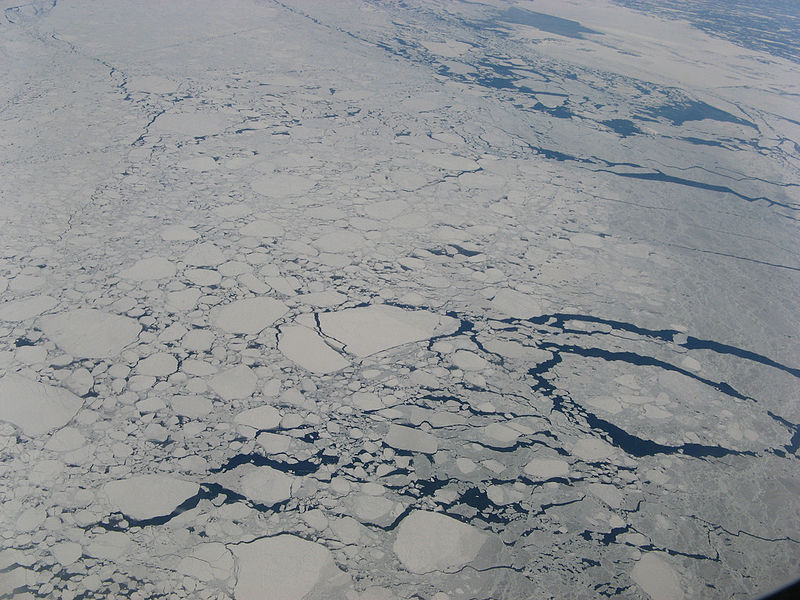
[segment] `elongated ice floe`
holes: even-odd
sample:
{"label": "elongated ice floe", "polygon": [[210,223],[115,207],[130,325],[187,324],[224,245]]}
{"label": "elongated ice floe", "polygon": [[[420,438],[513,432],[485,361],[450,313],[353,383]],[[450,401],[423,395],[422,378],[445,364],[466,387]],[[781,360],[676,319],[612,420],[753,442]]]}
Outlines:
{"label": "elongated ice floe", "polygon": [[414,311],[386,305],[373,305],[320,314],[319,319],[322,332],[343,344],[346,351],[360,357],[365,357],[378,352],[408,343],[428,339],[436,335],[445,335],[456,331],[460,323],[458,319],[422,310]]}
{"label": "elongated ice floe", "polygon": [[288,358],[305,369],[317,374],[327,374],[342,369],[350,364],[343,356],[327,345],[322,337],[314,331],[301,325],[281,328],[278,345],[279,350]]}
{"label": "elongated ice floe", "polygon": [[56,306],[57,302],[55,298],[44,295],[39,295],[10,301],[0,304],[0,321],[12,321],[10,322],[22,321],[39,315],[50,310]]}
{"label": "elongated ice floe", "polygon": [[108,482],[103,487],[103,491],[111,505],[128,517],[138,520],[144,520],[171,514],[178,506],[191,497],[197,494],[199,487],[196,483],[164,475],[148,474]]}

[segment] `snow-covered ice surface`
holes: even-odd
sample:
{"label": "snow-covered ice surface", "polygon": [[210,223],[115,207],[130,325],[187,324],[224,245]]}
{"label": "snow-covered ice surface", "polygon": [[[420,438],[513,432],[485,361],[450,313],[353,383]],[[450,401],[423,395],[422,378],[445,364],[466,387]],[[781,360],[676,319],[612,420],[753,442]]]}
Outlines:
{"label": "snow-covered ice surface", "polygon": [[[756,597],[800,574],[799,254],[800,83],[787,36],[774,57],[764,42],[737,46],[692,28],[676,2],[655,14],[599,0],[503,2],[249,0],[150,2],[0,2],[0,520],[0,598],[452,599]],[[736,32],[748,31],[747,1],[738,1]]]}

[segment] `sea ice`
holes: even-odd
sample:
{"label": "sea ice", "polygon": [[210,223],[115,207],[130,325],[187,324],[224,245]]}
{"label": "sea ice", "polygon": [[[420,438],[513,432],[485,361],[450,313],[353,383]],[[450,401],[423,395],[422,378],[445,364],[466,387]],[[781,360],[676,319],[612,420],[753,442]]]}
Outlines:
{"label": "sea ice", "polygon": [[43,434],[55,428],[62,427],[74,417],[83,404],[82,400],[66,389],[32,381],[20,375],[11,373],[0,378],[0,420],[16,424],[26,435],[35,436]]}
{"label": "sea ice", "polygon": [[55,298],[44,295],[39,295],[10,301],[0,304],[0,320],[13,322],[22,321],[39,315],[50,310],[56,306],[57,302]]}
{"label": "sea ice", "polygon": [[313,591],[319,592],[313,597],[333,600],[344,600],[346,588],[350,586],[350,578],[338,569],[329,550],[322,545],[288,534],[280,534],[273,537],[260,538],[251,542],[229,545],[236,558],[238,575],[234,592],[235,600],[303,600]]}
{"label": "sea ice", "polygon": [[684,596],[683,589],[677,574],[666,560],[666,556],[660,553],[651,552],[643,554],[634,567],[630,575],[633,581],[654,600],[682,600]]}
{"label": "sea ice", "polygon": [[496,292],[491,302],[492,309],[511,317],[523,319],[536,317],[542,315],[542,309],[540,305],[536,300],[525,294],[508,288],[503,288]]}
{"label": "sea ice", "polygon": [[144,520],[171,514],[182,503],[199,492],[199,486],[195,483],[164,475],[152,474],[147,474],[108,482],[103,487],[103,491],[114,509],[135,520]]}
{"label": "sea ice", "polygon": [[282,417],[278,409],[272,406],[265,405],[243,411],[234,418],[235,423],[247,426],[257,430],[267,430],[276,429],[279,425]]}
{"label": "sea ice", "polygon": [[42,318],[39,324],[44,333],[63,350],[75,356],[85,358],[108,358],[118,354],[127,346],[136,340],[142,327],[136,320],[122,316],[103,312],[95,309],[81,308]]}
{"label": "sea ice", "polygon": [[240,483],[242,494],[254,502],[270,506],[289,499],[292,495],[293,477],[267,466],[263,466],[252,469],[243,476]]}
{"label": "sea ice", "polygon": [[296,325],[281,328],[279,337],[278,348],[285,356],[302,367],[316,374],[328,374],[346,367],[350,364],[344,357],[329,346],[325,342],[315,331],[301,325]]}
{"label": "sea ice", "polygon": [[406,516],[397,528],[397,536],[393,546],[393,550],[405,568],[411,572],[421,574],[437,571],[446,571],[461,568],[476,558],[486,540],[486,535],[474,527],[443,514],[417,510]]}
{"label": "sea ice", "polygon": [[220,264],[226,260],[220,248],[211,242],[202,242],[195,245],[186,252],[183,257],[183,261],[188,265],[196,267],[212,267]]}
{"label": "sea ice", "polygon": [[404,426],[392,424],[384,440],[387,445],[395,449],[430,454],[435,453],[438,449],[438,440],[432,435],[419,430]]}
{"label": "sea ice", "polygon": [[262,297],[256,297],[238,300],[224,306],[216,315],[215,324],[228,333],[256,334],[273,323],[288,311],[288,307],[283,303],[275,299]]}
{"label": "sea ice", "polygon": [[210,387],[225,401],[248,398],[255,391],[257,380],[255,373],[245,365],[239,365],[222,372],[212,378],[209,383]]}
{"label": "sea ice", "polygon": [[569,472],[569,465],[565,460],[542,458],[540,459],[534,459],[528,462],[524,468],[524,472],[533,479],[540,480],[545,480],[558,477],[562,478],[567,476]]}
{"label": "sea ice", "polygon": [[458,329],[459,321],[451,317],[442,316],[426,311],[412,311],[385,305],[373,305],[334,312],[322,313],[319,316],[322,332],[344,344],[347,351],[361,357],[404,344],[429,338],[436,334],[449,334]]}
{"label": "sea ice", "polygon": [[136,281],[152,280],[168,278],[174,276],[176,272],[176,268],[174,264],[166,258],[156,256],[139,260],[135,264],[119,273],[120,277]]}

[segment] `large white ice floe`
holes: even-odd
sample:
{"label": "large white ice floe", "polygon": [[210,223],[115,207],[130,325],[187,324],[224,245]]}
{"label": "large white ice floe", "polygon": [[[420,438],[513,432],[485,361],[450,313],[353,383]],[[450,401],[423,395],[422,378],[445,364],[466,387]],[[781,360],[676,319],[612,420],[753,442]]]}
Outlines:
{"label": "large white ice floe", "polygon": [[405,426],[392,424],[385,438],[385,443],[390,447],[401,450],[431,454],[435,453],[438,449],[438,440],[432,435],[420,430]]}
{"label": "large white ice floe", "polygon": [[238,300],[222,307],[216,315],[215,324],[220,328],[229,333],[255,334],[261,331],[273,323],[288,311],[288,307],[284,303],[271,298],[255,297]]}
{"label": "large white ice floe", "polygon": [[316,374],[327,374],[342,369],[350,364],[344,357],[328,345],[320,335],[314,331],[301,325],[281,328],[278,345],[279,350],[288,358],[303,368]]}
{"label": "large white ice floe", "polygon": [[503,288],[496,292],[491,302],[492,309],[511,317],[522,319],[537,317],[542,314],[542,308],[538,301],[526,294],[507,288]]}
{"label": "large white ice floe", "polygon": [[10,301],[0,304],[0,320],[13,322],[22,321],[39,315],[50,310],[56,306],[57,302],[55,298],[44,295],[38,295]]}
{"label": "large white ice floe", "polygon": [[458,330],[460,320],[423,310],[414,311],[386,305],[371,305],[334,312],[320,313],[319,320],[322,332],[344,345],[346,351],[360,357],[365,357],[378,352],[408,343],[428,339],[436,335],[446,335]]}
{"label": "large white ice floe", "polygon": [[108,482],[103,487],[103,491],[111,505],[126,516],[136,520],[145,520],[170,514],[182,503],[199,492],[199,484],[165,475],[147,474]]}
{"label": "large white ice floe", "polygon": [[236,558],[237,566],[237,579],[234,591],[235,600],[302,600],[310,597],[334,600],[344,600],[351,585],[350,578],[337,567],[329,550],[319,544],[288,534],[283,534],[273,537],[258,539],[248,543],[242,543],[229,546]]}
{"label": "large white ice floe", "polygon": [[654,552],[643,554],[640,560],[635,565],[630,575],[631,579],[646,593],[654,600],[680,600],[684,598],[683,588],[677,574],[671,566],[665,559],[666,555]]}
{"label": "large white ice floe", "polygon": [[66,389],[35,382],[16,374],[9,374],[0,378],[0,420],[12,423],[20,428],[26,435],[36,436],[65,425],[73,418],[83,404],[82,400]]}
{"label": "large white ice floe", "polygon": [[162,279],[174,276],[176,272],[176,268],[174,264],[166,258],[155,256],[139,260],[130,267],[121,271],[119,274],[121,278],[138,281]]}
{"label": "large white ice floe", "polygon": [[421,574],[437,571],[449,571],[461,568],[475,559],[486,541],[488,537],[476,528],[443,514],[416,510],[405,517],[398,527],[393,549],[403,566],[410,572]]}
{"label": "large white ice floe", "polygon": [[209,383],[212,389],[223,399],[227,401],[247,398],[255,391],[257,380],[255,373],[245,365],[239,365],[214,376]]}
{"label": "large white ice floe", "polygon": [[134,319],[101,311],[96,309],[82,308],[42,318],[39,326],[49,338],[63,350],[77,357],[86,358],[106,358],[116,356],[124,348],[136,340],[141,330],[141,325]]}
{"label": "large white ice floe", "polygon": [[257,503],[270,506],[288,500],[292,495],[293,477],[282,472],[267,466],[262,466],[248,471],[241,477],[240,488],[242,493],[249,499]]}

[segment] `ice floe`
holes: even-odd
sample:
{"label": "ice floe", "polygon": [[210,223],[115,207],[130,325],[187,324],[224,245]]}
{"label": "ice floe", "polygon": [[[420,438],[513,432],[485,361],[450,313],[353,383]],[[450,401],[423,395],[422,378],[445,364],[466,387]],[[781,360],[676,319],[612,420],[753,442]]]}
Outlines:
{"label": "ice floe", "polygon": [[28,436],[37,436],[67,424],[76,414],[83,404],[82,400],[66,389],[32,381],[23,376],[11,373],[0,378],[0,420],[12,423],[17,426]]}
{"label": "ice floe", "polygon": [[95,309],[81,308],[45,317],[40,320],[40,325],[45,334],[63,350],[77,357],[92,358],[106,358],[115,356],[137,339],[142,327],[136,320],[124,316],[108,313]]}
{"label": "ice floe", "polygon": [[486,541],[486,535],[476,528],[443,514],[418,510],[412,512],[402,520],[398,528],[393,550],[405,568],[414,573],[429,573],[435,571],[448,571],[460,569],[475,559]]}
{"label": "ice floe", "polygon": [[102,489],[108,501],[114,509],[135,520],[146,520],[158,517],[170,515],[179,505],[196,494],[199,489],[199,485],[193,482],[165,475],[147,474],[107,482]]}
{"label": "ice floe", "polygon": [[425,311],[414,311],[386,305],[373,305],[334,312],[320,313],[319,320],[321,329],[324,334],[343,344],[346,351],[360,357],[365,357],[384,350],[412,342],[428,339],[435,335],[444,335],[454,332],[460,324],[457,319]]}

